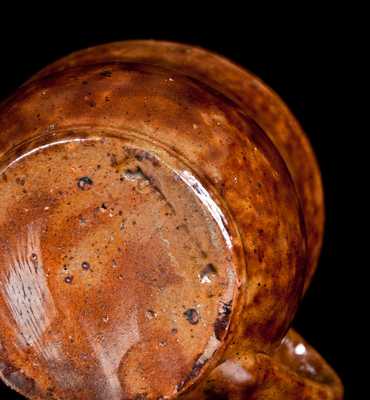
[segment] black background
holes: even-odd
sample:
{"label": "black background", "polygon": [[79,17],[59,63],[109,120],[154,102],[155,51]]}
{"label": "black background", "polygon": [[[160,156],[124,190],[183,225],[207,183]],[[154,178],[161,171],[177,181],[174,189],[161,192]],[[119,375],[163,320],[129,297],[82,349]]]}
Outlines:
{"label": "black background", "polygon": [[[21,13],[2,15],[3,23],[0,28],[0,100],[10,94],[31,75],[49,63],[71,52],[85,47],[116,40],[153,38],[185,42],[208,48],[232,59],[255,73],[280,94],[300,121],[308,135],[315,150],[322,172],[326,198],[326,234],[318,271],[294,321],[295,327],[322,355],[334,368],[343,380],[346,391],[345,399],[355,399],[355,390],[361,387],[359,360],[365,349],[358,332],[363,330],[357,297],[362,274],[366,267],[366,248],[359,244],[366,215],[366,198],[360,189],[367,183],[360,179],[360,149],[365,146],[365,131],[354,126],[359,111],[356,105],[360,100],[352,90],[354,86],[362,86],[359,72],[361,51],[356,49],[362,37],[358,17],[348,10],[314,8],[302,7],[289,13],[272,11],[267,18],[268,7],[258,11],[234,6],[229,9],[224,5],[216,15],[208,10],[200,14],[199,5],[170,4],[163,9],[154,8],[149,10],[145,4],[141,5],[142,10],[131,11],[124,7],[107,9],[103,4],[86,6],[86,11],[76,16],[73,9],[62,16],[56,2],[54,8],[30,14],[23,9]],[[0,383],[0,399],[21,399]],[[92,19],[92,8],[97,11]]]}

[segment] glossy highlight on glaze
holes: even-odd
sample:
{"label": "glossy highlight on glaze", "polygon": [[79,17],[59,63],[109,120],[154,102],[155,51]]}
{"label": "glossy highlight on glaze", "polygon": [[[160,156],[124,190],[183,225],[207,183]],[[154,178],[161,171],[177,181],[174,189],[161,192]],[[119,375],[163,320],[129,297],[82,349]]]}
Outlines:
{"label": "glossy highlight on glaze", "polygon": [[43,263],[40,245],[39,229],[37,225],[29,225],[17,244],[16,249],[10,249],[8,263],[9,267],[2,281],[1,291],[10,312],[17,326],[16,332],[23,347],[32,346],[37,347],[39,352],[47,359],[49,356],[41,344],[40,339],[49,326],[55,315],[56,311],[52,296],[48,287],[46,277],[43,268]]}

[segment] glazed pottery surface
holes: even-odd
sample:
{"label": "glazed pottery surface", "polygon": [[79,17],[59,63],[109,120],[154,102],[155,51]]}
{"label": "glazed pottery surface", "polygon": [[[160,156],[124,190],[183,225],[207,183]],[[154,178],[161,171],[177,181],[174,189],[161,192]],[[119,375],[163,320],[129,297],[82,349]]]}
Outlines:
{"label": "glazed pottery surface", "polygon": [[186,45],[152,41],[131,41],[109,44],[77,52],[49,66],[28,81],[0,107],[0,326],[0,375],[6,383],[29,399],[81,400],[162,399],[342,399],[342,385],[333,370],[297,333],[288,329],[315,270],[322,240],[324,215],[322,187],[317,163],[305,134],[281,99],[253,75],[214,53]]}

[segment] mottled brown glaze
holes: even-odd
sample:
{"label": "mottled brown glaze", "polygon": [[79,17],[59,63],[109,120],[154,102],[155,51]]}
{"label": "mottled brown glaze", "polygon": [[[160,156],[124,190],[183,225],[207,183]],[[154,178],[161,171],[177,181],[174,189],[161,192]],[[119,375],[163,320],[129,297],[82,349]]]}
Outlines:
{"label": "mottled brown glaze", "polygon": [[316,268],[322,243],[324,220],[324,206],[322,185],[319,169],[309,142],[298,122],[278,95],[251,73],[226,59],[218,55],[200,48],[177,43],[150,41],[125,41],[86,49],[72,54],[50,65],[36,75],[36,78],[77,65],[83,65],[101,62],[126,60],[151,64],[155,64],[172,69],[204,83],[222,93],[239,105],[241,109],[261,126],[278,149],[290,171],[296,185],[302,204],[304,212],[307,234],[307,266],[308,270],[305,281],[306,290]]}
{"label": "mottled brown glaze", "polygon": [[[7,383],[30,399],[159,399],[183,397],[196,398],[269,399],[341,399],[341,388],[339,380],[321,358],[293,332],[285,336],[315,268],[322,238],[323,210],[321,182],[314,156],[301,128],[279,98],[248,72],[209,52],[184,45],[147,41],[108,44],[76,53],[44,69],[0,106],[0,195],[2,203],[0,223],[0,374]],[[293,350],[301,343],[307,353],[303,358]],[[235,383],[239,374],[249,382]]]}

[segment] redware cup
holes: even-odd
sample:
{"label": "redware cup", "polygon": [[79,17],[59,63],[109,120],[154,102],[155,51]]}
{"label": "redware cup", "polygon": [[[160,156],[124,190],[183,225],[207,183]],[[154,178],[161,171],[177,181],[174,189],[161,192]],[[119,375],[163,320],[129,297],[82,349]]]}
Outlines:
{"label": "redware cup", "polygon": [[109,44],[77,52],[45,68],[2,104],[0,111],[0,311],[0,375],[5,382],[29,399],[119,400],[126,399],[342,399],[341,383],[329,365],[289,326],[315,269],[321,246],[324,216],[321,180],[313,152],[301,128],[281,99],[256,77],[222,57],[192,46],[154,41],[131,41]]}

